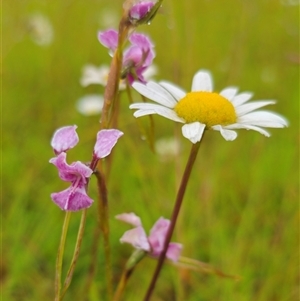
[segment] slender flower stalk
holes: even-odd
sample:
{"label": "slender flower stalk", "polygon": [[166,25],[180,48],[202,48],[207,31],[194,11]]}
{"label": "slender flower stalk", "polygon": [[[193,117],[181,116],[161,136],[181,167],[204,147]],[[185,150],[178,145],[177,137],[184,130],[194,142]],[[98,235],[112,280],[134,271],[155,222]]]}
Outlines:
{"label": "slender flower stalk", "polygon": [[90,256],[90,261],[89,265],[86,279],[86,283],[83,289],[83,295],[89,295],[90,290],[97,270],[98,264],[98,250],[100,235],[100,231],[101,233],[100,227],[96,226],[94,230],[93,238],[92,240],[93,242],[91,247]]}
{"label": "slender flower stalk", "polygon": [[161,253],[154,273],[152,279],[145,296],[144,301],[149,301],[152,294],[163,264],[165,259],[169,243],[170,243],[172,235],[173,234],[177,219],[182,203],[185,192],[190,176],[193,166],[197,156],[201,141],[192,145],[192,146],[188,160],[181,182],[177,195],[171,218],[171,222],[165,239],[164,246],[162,253]]}
{"label": "slender flower stalk", "polygon": [[70,219],[71,213],[70,211],[66,211],[65,217],[62,229],[62,233],[61,237],[60,244],[57,256],[56,265],[55,285],[55,301],[60,301],[61,299],[60,293],[61,291],[61,287],[62,269],[62,265],[64,250],[66,238],[67,233]]}
{"label": "slender flower stalk", "polygon": [[[118,95],[120,78],[123,58],[123,45],[127,38],[129,28],[123,25],[122,19],[119,26],[118,46],[112,59],[110,70],[104,94],[104,102],[100,122],[100,129],[108,128],[111,115],[111,107],[113,107]],[[99,226],[103,234],[104,238],[105,266],[107,295],[111,301],[113,289],[112,286],[112,277],[110,253],[109,234],[109,216],[105,178],[103,174],[102,165],[100,160],[96,162],[97,170],[96,174],[98,185],[98,200],[99,208],[98,212]]]}
{"label": "slender flower stalk", "polygon": [[87,211],[87,209],[83,209],[85,210],[82,210],[82,214],[79,228],[75,247],[72,260],[65,280],[60,300],[62,300],[71,282],[75,268],[78,258],[80,250],[83,237],[84,230],[85,226]]}
{"label": "slender flower stalk", "polygon": [[114,296],[113,301],[119,301],[123,295],[126,285],[136,266],[145,256],[146,254],[147,253],[140,249],[138,249],[134,251],[134,252],[130,257],[127,262],[123,272],[116,290]]}
{"label": "slender flower stalk", "polygon": [[111,253],[109,235],[110,235],[109,218],[109,212],[107,192],[106,184],[105,179],[103,175],[98,169],[95,173],[97,180],[99,199],[98,206],[99,226],[103,234],[104,249],[105,257],[105,263],[106,283],[108,299],[111,300],[113,292],[112,282],[111,259]]}
{"label": "slender flower stalk", "polygon": [[112,60],[106,88],[104,94],[104,105],[103,105],[101,117],[100,122],[100,128],[103,129],[107,128],[108,126],[109,119],[110,109],[115,99],[117,91],[118,91],[120,74],[121,73],[122,59],[122,53],[119,52],[121,51],[116,51],[114,55]]}
{"label": "slender flower stalk", "polygon": [[110,109],[114,102],[117,96],[119,89],[119,85],[122,66],[123,58],[123,46],[127,39],[127,36],[129,32],[130,28],[122,19],[119,26],[118,41],[118,45],[116,50],[114,53],[110,67],[110,70],[104,94],[104,103],[101,116],[100,123],[100,129],[104,129],[108,127],[109,117],[110,113]]}

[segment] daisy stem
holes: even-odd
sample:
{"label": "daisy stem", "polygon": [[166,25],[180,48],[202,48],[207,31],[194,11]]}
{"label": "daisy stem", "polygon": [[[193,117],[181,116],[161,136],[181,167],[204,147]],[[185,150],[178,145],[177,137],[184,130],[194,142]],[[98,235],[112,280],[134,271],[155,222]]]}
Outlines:
{"label": "daisy stem", "polygon": [[81,219],[78,232],[77,237],[76,243],[74,251],[73,256],[69,270],[68,270],[66,278],[64,284],[60,300],[62,300],[71,282],[74,272],[75,268],[78,258],[80,250],[83,237],[84,230],[85,226],[87,211],[87,209],[83,209],[82,212]]}
{"label": "daisy stem", "polygon": [[71,213],[70,211],[67,211],[65,215],[64,223],[63,224],[61,238],[56,261],[56,265],[55,284],[55,301],[60,301],[61,299],[60,295],[61,287],[62,266],[63,257],[65,244],[66,238],[67,233],[70,219]]}
{"label": "daisy stem", "polygon": [[108,300],[111,300],[113,291],[112,284],[111,258],[111,254],[109,236],[110,229],[109,228],[109,211],[107,193],[107,189],[105,179],[103,175],[99,169],[95,171],[96,179],[97,177],[98,188],[99,200],[98,204],[98,208],[99,226],[103,234],[104,249],[105,257],[105,264],[106,284]]}
{"label": "daisy stem", "polygon": [[177,219],[182,203],[185,192],[187,185],[194,163],[195,162],[202,139],[201,141],[194,144],[192,146],[188,160],[181,182],[177,195],[171,218],[171,222],[165,239],[164,246],[163,250],[159,257],[156,268],[153,275],[152,279],[145,296],[144,301],[149,301],[152,294],[157,280],[164,262],[166,254],[176,223]]}

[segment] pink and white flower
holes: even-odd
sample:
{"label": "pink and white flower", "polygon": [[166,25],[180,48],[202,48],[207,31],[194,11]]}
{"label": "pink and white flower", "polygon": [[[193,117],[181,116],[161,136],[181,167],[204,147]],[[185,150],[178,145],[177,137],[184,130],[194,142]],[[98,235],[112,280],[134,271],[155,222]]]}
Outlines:
{"label": "pink and white flower", "polygon": [[[159,257],[163,249],[166,236],[168,230],[170,225],[170,221],[162,217],[158,219],[150,231],[149,237],[147,236],[139,217],[133,213],[124,213],[116,216],[117,219],[125,222],[130,224],[134,226],[134,228],[125,232],[121,239],[120,238],[121,243],[127,243],[131,244],[134,248],[143,250],[151,256],[156,258]],[[168,247],[166,255],[167,258],[175,262],[178,261],[182,248],[182,244],[170,242]]]}
{"label": "pink and white flower", "polygon": [[[154,49],[153,51],[154,46],[151,41],[146,35],[137,33],[132,33],[129,37],[130,46],[124,51],[123,58],[123,66],[122,73],[123,77],[128,79],[130,84],[135,80],[140,82],[145,83],[144,72],[150,67],[155,56]],[[99,32],[98,37],[101,44],[110,49],[111,54],[117,49],[118,43],[118,31],[110,29],[103,32]]]}
{"label": "pink and white flower", "polygon": [[139,1],[130,8],[129,12],[129,16],[133,23],[138,23],[148,16],[147,15],[151,12],[151,10],[154,6],[155,3],[152,1]]}
{"label": "pink and white flower", "polygon": [[66,153],[62,152],[56,157],[51,159],[49,162],[53,164],[57,167],[59,173],[59,177],[64,181],[71,182],[71,186],[65,190],[57,193],[52,193],[51,196],[52,200],[63,210],[70,211],[77,211],[86,208],[90,207],[93,201],[87,194],[86,189],[86,185],[88,180],[94,171],[80,161],[74,162],[69,166],[66,162]]}
{"label": "pink and white flower", "polygon": [[54,134],[51,141],[51,145],[56,155],[62,152],[65,152],[77,145],[79,138],[76,132],[77,126],[75,125],[73,126],[66,126],[58,129]]}
{"label": "pink and white flower", "polygon": [[[78,143],[79,139],[76,131],[77,125],[72,126],[67,126],[59,129],[55,132],[51,141],[51,146],[53,147],[54,151],[57,156],[49,160],[49,162],[56,166],[60,178],[64,181],[71,183],[70,187],[60,192],[52,193],[51,197],[54,203],[58,205],[62,210],[71,211],[76,211],[90,207],[93,201],[87,194],[86,190],[89,179],[93,173],[93,169],[80,161],[73,162],[69,165],[66,161],[67,151]],[[93,162],[97,162],[97,160],[107,157],[111,152],[117,141],[123,134],[120,130],[110,129],[108,130],[102,130],[98,132],[93,154]]]}

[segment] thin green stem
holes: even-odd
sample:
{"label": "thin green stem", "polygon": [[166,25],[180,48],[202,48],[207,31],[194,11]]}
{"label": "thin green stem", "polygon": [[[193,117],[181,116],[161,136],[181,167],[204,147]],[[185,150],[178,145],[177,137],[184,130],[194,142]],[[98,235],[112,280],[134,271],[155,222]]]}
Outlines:
{"label": "thin green stem", "polygon": [[100,125],[101,129],[107,128],[109,123],[111,107],[112,107],[116,99],[118,94],[120,78],[122,66],[123,58],[123,46],[127,38],[127,35],[130,28],[125,26],[127,25],[121,20],[119,27],[118,42],[118,46],[115,52],[110,66],[110,70],[108,78],[106,87],[104,93],[104,103],[103,107],[100,121]]}
{"label": "thin green stem", "polygon": [[90,259],[91,257],[90,262],[88,270],[86,284],[84,288],[83,289],[84,295],[86,296],[88,295],[94,278],[96,274],[98,263],[98,259],[97,261],[98,255],[98,248],[100,236],[100,228],[97,226],[94,231],[92,247],[91,248]]}
{"label": "thin green stem", "polygon": [[131,274],[131,271],[125,270],[124,270],[122,274],[116,290],[114,296],[113,301],[119,301],[121,298],[123,294],[128,280]]}
{"label": "thin green stem", "polygon": [[70,211],[67,211],[65,215],[64,223],[63,224],[61,238],[56,261],[56,265],[55,284],[55,301],[60,301],[61,299],[60,295],[61,289],[62,268],[63,257],[65,245],[66,237],[68,229],[71,213]]}
{"label": "thin green stem", "polygon": [[164,262],[166,254],[176,223],[177,219],[182,203],[185,192],[190,175],[195,161],[197,156],[200,145],[200,142],[197,143],[192,145],[192,146],[188,160],[181,182],[177,195],[171,219],[171,222],[165,239],[164,246],[162,253],[161,253],[154,273],[152,279],[145,296],[144,301],[149,301],[152,294],[157,280]]}
{"label": "thin green stem", "polygon": [[105,179],[102,173],[98,170],[96,170],[95,173],[97,180],[99,200],[98,205],[99,226],[103,234],[104,249],[105,257],[105,266],[106,282],[108,299],[111,300],[113,292],[112,283],[111,259],[111,253],[109,236],[110,232],[109,223],[109,209],[108,204],[107,191]]}
{"label": "thin green stem", "polygon": [[60,300],[62,300],[71,282],[74,272],[75,267],[77,262],[80,250],[83,237],[84,230],[85,226],[87,211],[87,209],[83,209],[82,212],[80,224],[77,236],[76,244],[75,247],[72,260],[65,280]]}
{"label": "thin green stem", "polygon": [[183,268],[200,272],[208,274],[213,274],[223,278],[230,278],[236,281],[240,281],[241,277],[237,275],[231,275],[224,272],[207,263],[201,261],[186,257],[180,256],[179,260],[176,262],[172,262],[173,265]]}
{"label": "thin green stem", "polygon": [[119,301],[123,295],[125,288],[127,283],[137,264],[145,257],[146,253],[142,250],[137,249],[130,257],[127,262],[116,290],[114,296],[113,301]]}

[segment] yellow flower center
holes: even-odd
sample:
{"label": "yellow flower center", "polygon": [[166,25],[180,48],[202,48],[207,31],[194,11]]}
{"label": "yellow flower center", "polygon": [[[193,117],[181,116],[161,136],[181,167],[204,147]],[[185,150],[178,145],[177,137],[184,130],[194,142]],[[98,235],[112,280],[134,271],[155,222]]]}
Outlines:
{"label": "yellow flower center", "polygon": [[192,123],[197,121],[204,124],[208,127],[215,125],[227,125],[235,123],[237,118],[234,107],[231,102],[219,94],[218,93],[204,92],[189,92],[186,96],[179,100],[174,109],[178,116],[184,119],[188,123]]}

